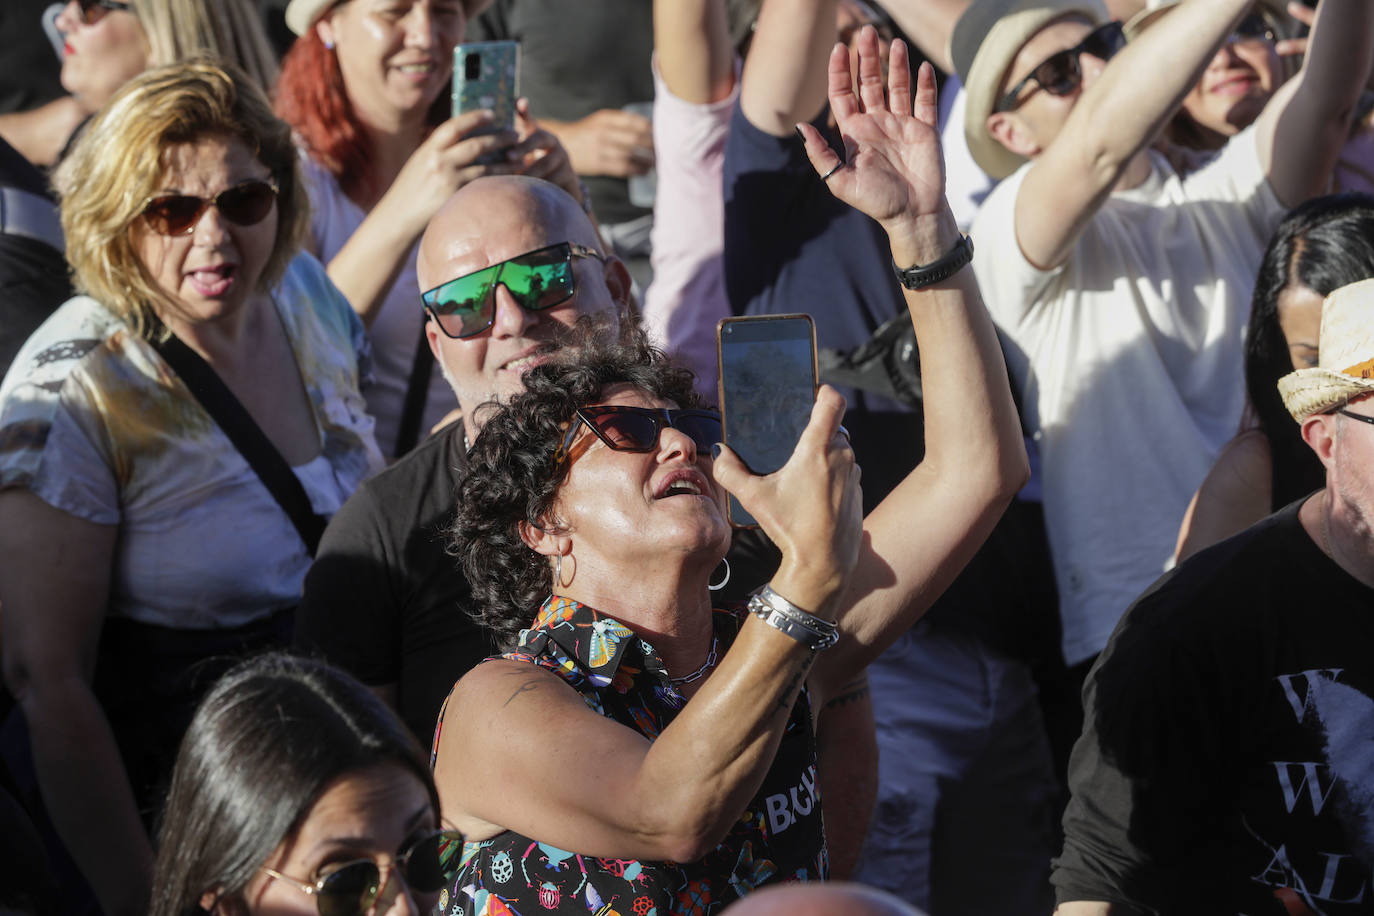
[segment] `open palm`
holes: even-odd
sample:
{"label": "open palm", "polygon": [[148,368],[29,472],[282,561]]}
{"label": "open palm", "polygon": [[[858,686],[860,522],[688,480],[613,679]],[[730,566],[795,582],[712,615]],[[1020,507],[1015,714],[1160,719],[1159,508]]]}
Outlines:
{"label": "open palm", "polygon": [[892,42],[889,85],[884,89],[876,31],[869,27],[860,32],[858,43],[859,68],[858,93],[854,91],[848,53],[843,45],[836,45],[828,64],[828,98],[845,146],[847,160],[843,165],[814,127],[799,124],[810,160],[835,196],[889,228],[893,223],[938,212],[944,207],[944,169],[937,128],[937,98],[933,68],[927,62],[920,67],[913,104],[908,52],[903,41]]}

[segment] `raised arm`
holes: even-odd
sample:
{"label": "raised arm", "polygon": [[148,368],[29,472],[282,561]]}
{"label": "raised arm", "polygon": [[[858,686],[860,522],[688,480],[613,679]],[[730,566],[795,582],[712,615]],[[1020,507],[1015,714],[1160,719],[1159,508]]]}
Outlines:
{"label": "raised arm", "polygon": [[949,52],[949,46],[954,27],[960,17],[970,4],[971,0],[885,0],[883,7],[903,32],[933,64],[945,73],[955,73],[955,67]]}
{"label": "raised arm", "polygon": [[[824,694],[849,681],[928,608],[979,548],[1029,473],[1021,433],[995,331],[981,300],[972,271],[964,269],[943,282],[905,293],[921,355],[926,445],[924,460],[864,520],[865,544],[840,606],[841,642],[818,660],[814,679]],[[894,263],[901,267],[932,264],[953,249],[960,235],[944,195],[944,174],[936,122],[937,100],[933,68],[924,63],[918,74],[913,110],[906,46],[898,40],[891,49],[889,96],[885,102],[876,33],[869,27],[860,35],[859,95],[851,90],[850,63],[844,46],[835,46],[829,62],[829,96],[850,160],[826,181],[834,194],[877,220],[889,236]],[[840,161],[810,125],[802,127],[812,165],[824,176]]]}
{"label": "raised arm", "polygon": [[[451,697],[445,719],[460,726],[441,730],[435,773],[445,817],[477,841],[509,828],[563,849],[605,858],[694,861],[715,847],[740,817],[771,767],[794,702],[817,654],[751,614],[717,667],[676,717],[654,740],[596,713],[556,675],[524,663],[492,660],[460,680]],[[797,448],[781,471],[756,478],[728,448],[711,465],[716,480],[738,496],[782,551],[783,559],[770,584],[782,595],[822,617],[831,618],[859,550],[861,495],[853,454],[838,429],[845,402],[833,389],[822,388]]]}
{"label": "raised arm", "polygon": [[1323,0],[1318,7],[1301,71],[1274,95],[1256,122],[1258,152],[1272,188],[1283,204],[1289,208],[1327,191],[1332,170],[1347,138],[1356,103],[1369,78],[1374,54],[1374,8],[1365,0]]}
{"label": "raised arm", "polygon": [[729,34],[724,0],[654,0],[654,40],[659,72],[670,92],[679,99],[692,104],[708,104],[729,96],[734,84],[734,53]]}
{"label": "raised arm", "polygon": [[[1042,149],[1028,135],[1020,135],[1018,151],[1035,161],[1018,194],[1015,209],[1016,238],[1026,259],[1041,268],[1052,268],[1065,261],[1082,231],[1122,178],[1142,180],[1149,165],[1140,155],[1175,112],[1227,35],[1251,5],[1251,0],[1186,0],[1125,47],[1107,65],[1083,55],[1084,90],[1058,132]],[[994,114],[989,125],[995,136],[1013,137],[1017,112]],[[1017,61],[1023,71],[1037,62]]]}
{"label": "raised arm", "polygon": [[758,129],[778,137],[792,135],[795,123],[809,121],[820,112],[826,96],[826,61],[829,50],[835,42],[837,0],[764,0],[743,72],[740,104],[744,116]]}
{"label": "raised arm", "polygon": [[5,679],[26,720],[41,793],[57,832],[94,891],[104,912],[113,916],[132,916],[146,912],[152,867],[152,853],[109,722],[91,688],[99,637],[107,605],[117,528],[96,524],[53,508],[29,491],[13,489],[0,493],[0,593]]}

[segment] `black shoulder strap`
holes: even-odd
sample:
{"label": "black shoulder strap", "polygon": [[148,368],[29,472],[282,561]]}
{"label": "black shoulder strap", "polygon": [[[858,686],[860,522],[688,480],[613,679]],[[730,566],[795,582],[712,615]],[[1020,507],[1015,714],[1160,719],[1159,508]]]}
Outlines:
{"label": "black shoulder strap", "polygon": [[[241,403],[202,357],[174,335],[168,335],[165,341],[152,344],[173,369],[251,467],[291,520],[311,556],[315,555],[326,521],[314,512],[304,488],[288,464]],[[153,331],[155,338],[161,329],[156,327]]]}
{"label": "black shoulder strap", "polygon": [[400,458],[414,448],[421,438],[421,426],[426,405],[434,361],[424,330],[423,325],[409,376],[395,445],[394,458]]}

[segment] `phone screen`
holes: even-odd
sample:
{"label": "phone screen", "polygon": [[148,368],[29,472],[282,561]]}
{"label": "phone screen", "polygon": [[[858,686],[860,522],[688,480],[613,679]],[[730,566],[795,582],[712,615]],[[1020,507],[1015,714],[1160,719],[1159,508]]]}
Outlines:
{"label": "phone screen", "polygon": [[[808,422],[816,391],[817,377],[814,325],[808,314],[727,318],[718,323],[719,391],[725,441],[755,474],[770,474],[785,465]],[[757,526],[757,522],[731,495],[729,509],[731,523],[741,527]]]}
{"label": "phone screen", "polygon": [[479,134],[504,129],[513,129],[515,124],[515,105],[518,94],[518,72],[519,42],[509,40],[460,44],[454,48],[454,60],[452,94],[452,112],[454,116],[473,110],[490,109],[496,114],[492,126],[475,132]]}

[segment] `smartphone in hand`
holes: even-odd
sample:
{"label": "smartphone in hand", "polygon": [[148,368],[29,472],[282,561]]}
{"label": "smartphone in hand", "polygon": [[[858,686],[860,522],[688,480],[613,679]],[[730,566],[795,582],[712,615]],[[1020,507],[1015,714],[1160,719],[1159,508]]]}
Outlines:
{"label": "smartphone in hand", "polygon": [[[518,94],[519,58],[519,43],[511,40],[460,44],[455,47],[451,99],[453,117],[473,110],[488,109],[495,114],[490,126],[474,131],[473,136],[514,129]],[[482,162],[501,161],[498,153],[484,156]]]}
{"label": "smartphone in hand", "polygon": [[[780,469],[790,457],[809,419],[817,387],[817,360],[814,324],[809,314],[788,314],[721,319],[717,327],[719,400],[722,416],[724,440],[756,475],[765,475]],[[758,527],[757,521],[730,495],[728,510],[731,524],[737,527]]]}

